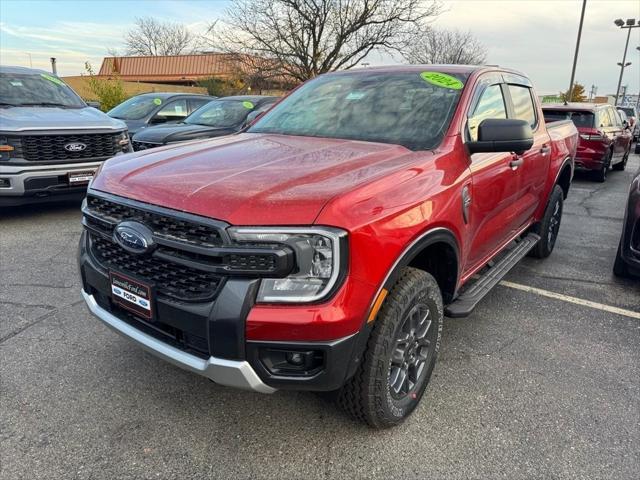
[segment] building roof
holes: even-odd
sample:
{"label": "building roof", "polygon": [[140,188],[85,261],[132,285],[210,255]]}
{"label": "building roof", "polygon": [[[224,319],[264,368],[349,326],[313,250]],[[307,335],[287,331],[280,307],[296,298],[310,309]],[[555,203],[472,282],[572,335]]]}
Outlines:
{"label": "building roof", "polygon": [[102,77],[118,74],[122,80],[129,80],[165,82],[176,82],[193,81],[215,76],[229,76],[239,69],[239,65],[229,54],[210,53],[212,54],[203,54],[168,56],[142,56],[120,57],[104,57],[99,73]]}

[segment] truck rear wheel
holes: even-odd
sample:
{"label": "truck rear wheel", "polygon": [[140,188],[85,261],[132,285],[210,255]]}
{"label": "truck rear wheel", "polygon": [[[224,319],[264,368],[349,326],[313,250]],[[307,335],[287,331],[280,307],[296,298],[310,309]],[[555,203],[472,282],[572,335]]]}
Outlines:
{"label": "truck rear wheel", "polygon": [[409,416],[418,405],[429,381],[435,364],[441,340],[443,316],[443,305],[442,296],[437,282],[429,273],[413,268],[405,268],[387,297],[377,317],[369,338],[362,362],[356,373],[338,392],[338,404],[354,417],[376,428],[386,428],[399,424]]}
{"label": "truck rear wheel", "polygon": [[530,256],[538,258],[546,258],[551,254],[555,245],[560,226],[562,215],[564,194],[562,189],[559,185],[555,185],[548,202],[543,218],[531,231],[540,235],[541,239],[530,252]]}

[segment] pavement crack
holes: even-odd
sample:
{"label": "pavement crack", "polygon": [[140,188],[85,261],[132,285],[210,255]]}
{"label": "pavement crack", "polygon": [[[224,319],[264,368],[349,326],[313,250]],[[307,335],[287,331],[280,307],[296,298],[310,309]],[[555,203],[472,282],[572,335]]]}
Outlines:
{"label": "pavement crack", "polygon": [[49,310],[55,310],[58,308],[54,306],[47,304],[31,304],[19,302],[1,301],[0,300],[0,305],[4,305],[13,306],[24,308],[41,308]]}
{"label": "pavement crack", "polygon": [[75,287],[72,285],[55,285],[51,284],[31,283],[12,283],[10,284],[0,284],[0,287],[35,287],[40,288],[38,287],[57,289],[69,289]]}
{"label": "pavement crack", "polygon": [[[70,307],[74,307],[84,302],[84,300],[79,300],[77,301],[52,310],[37,317],[29,323],[11,332],[0,338],[0,345],[23,332],[33,326],[53,316],[62,309]],[[1,302],[4,303],[9,303],[7,302]]]}

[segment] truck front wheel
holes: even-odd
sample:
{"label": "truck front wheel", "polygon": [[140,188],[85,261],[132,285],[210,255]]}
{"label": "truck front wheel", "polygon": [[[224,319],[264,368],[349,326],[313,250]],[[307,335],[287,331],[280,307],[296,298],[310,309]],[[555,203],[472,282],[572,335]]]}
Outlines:
{"label": "truck front wheel", "polygon": [[338,393],[338,404],[354,417],[376,428],[385,428],[399,424],[412,413],[419,403],[430,379],[435,363],[441,340],[443,316],[443,300],[438,284],[430,274],[421,270],[406,267],[387,297],[377,317],[369,338],[362,362],[356,373]]}

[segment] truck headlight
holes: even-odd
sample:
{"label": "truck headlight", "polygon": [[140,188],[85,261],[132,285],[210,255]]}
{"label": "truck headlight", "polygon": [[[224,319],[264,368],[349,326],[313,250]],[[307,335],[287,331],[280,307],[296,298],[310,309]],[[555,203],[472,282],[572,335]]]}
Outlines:
{"label": "truck headlight", "polygon": [[293,273],[283,278],[262,278],[256,301],[263,303],[306,303],[321,300],[332,292],[344,275],[346,267],[347,232],[331,227],[310,227],[306,228],[288,227],[232,227],[227,230],[232,240],[239,244],[283,244],[292,249],[295,255],[295,267]]}

